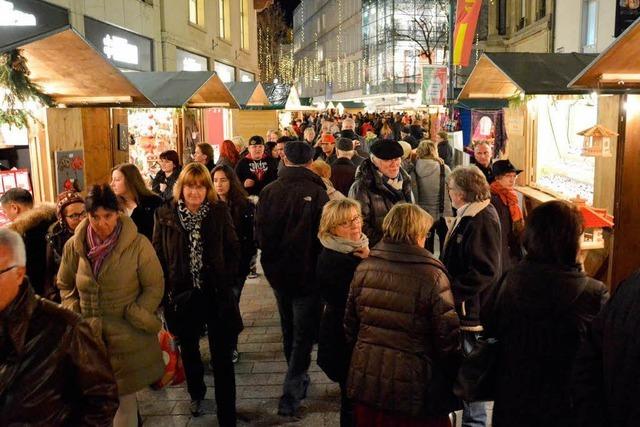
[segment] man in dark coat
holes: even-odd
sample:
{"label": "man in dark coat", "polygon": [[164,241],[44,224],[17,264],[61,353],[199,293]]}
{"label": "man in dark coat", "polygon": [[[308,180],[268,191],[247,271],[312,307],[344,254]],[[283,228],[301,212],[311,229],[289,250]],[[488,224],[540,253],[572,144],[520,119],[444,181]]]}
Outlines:
{"label": "man in dark coat", "polygon": [[411,128],[408,126],[404,126],[401,132],[401,140],[406,142],[410,144],[411,148],[413,149],[417,148],[419,142],[411,133]]}
{"label": "man in dark coat", "polygon": [[[26,273],[36,293],[42,297],[54,299],[57,292],[46,279],[46,259],[47,245],[45,237],[50,226],[57,221],[56,208],[54,204],[42,204],[34,207],[33,198],[30,192],[21,188],[14,188],[7,191],[0,199],[0,203],[7,216],[12,222],[9,227],[22,236],[26,247],[27,254]],[[44,286],[49,283],[49,287]]]}
{"label": "man in dark coat", "polygon": [[489,142],[485,141],[477,141],[474,146],[474,156],[471,162],[476,165],[484,175],[488,183],[491,184],[494,179],[492,168],[492,160],[493,150]]}
{"label": "man in dark coat", "polygon": [[640,395],[640,365],[637,358],[640,353],[640,342],[638,338],[638,326],[640,322],[640,269],[617,286],[615,292],[598,316],[593,321],[586,340],[578,354],[574,364],[573,381],[573,400],[575,407],[575,425],[583,427],[636,426],[640,417],[640,407],[637,400]]}
{"label": "man in dark coat", "polygon": [[363,223],[363,232],[369,237],[370,247],[374,247],[382,238],[382,221],[393,205],[405,202],[412,203],[413,199],[410,176],[401,168],[401,158],[404,152],[400,144],[392,140],[381,140],[371,145],[372,158],[364,161],[356,173],[356,179],[349,192],[349,197],[359,201],[362,207]]}
{"label": "man in dark coat", "polygon": [[[461,321],[463,351],[468,354],[474,349],[483,329],[480,317],[480,310],[500,276],[501,270],[501,231],[498,215],[490,200],[489,186],[483,174],[474,166],[455,168],[449,176],[448,187],[453,207],[457,208],[457,217],[447,219],[448,230],[441,259],[453,279],[451,285],[457,311]],[[486,412],[484,402],[465,403],[462,426],[486,425]]]}
{"label": "man in dark coat", "polygon": [[309,382],[308,368],[310,364],[312,347],[319,320],[319,296],[315,284],[315,268],[321,248],[317,235],[323,206],[329,200],[323,180],[309,169],[313,155],[313,148],[304,142],[294,141],[286,144],[285,149],[286,168],[282,170],[278,179],[263,190],[257,208],[255,220],[256,239],[262,252],[261,261],[265,274],[276,295],[281,322],[284,350],[288,366],[278,409],[279,415],[292,416],[297,412],[301,400],[305,398]]}
{"label": "man in dark coat", "polygon": [[[344,195],[347,195],[351,186],[355,180],[355,175],[357,168],[364,160],[364,159],[358,156],[353,147],[353,141],[347,138],[342,138],[342,137],[337,140],[336,149],[337,158],[331,166],[331,181],[336,189]],[[358,160],[358,164],[355,165],[354,158]]]}
{"label": "man in dark coat", "polygon": [[448,140],[448,136],[447,132],[442,131],[437,133],[437,141],[438,155],[445,163],[451,169],[453,169],[453,149]]}
{"label": "man in dark coat", "polygon": [[353,145],[360,156],[367,156],[369,153],[369,147],[365,143],[365,138],[357,135],[355,131],[355,121],[351,118],[346,118],[342,123],[342,129],[340,133],[339,132],[339,137],[347,138],[353,141],[357,141],[357,144]]}
{"label": "man in dark coat", "polygon": [[26,260],[24,243],[16,232],[3,228],[0,232],[0,425],[55,425],[110,426],[119,405],[117,386],[104,345],[95,338],[89,326],[77,315],[35,295],[25,275]]}

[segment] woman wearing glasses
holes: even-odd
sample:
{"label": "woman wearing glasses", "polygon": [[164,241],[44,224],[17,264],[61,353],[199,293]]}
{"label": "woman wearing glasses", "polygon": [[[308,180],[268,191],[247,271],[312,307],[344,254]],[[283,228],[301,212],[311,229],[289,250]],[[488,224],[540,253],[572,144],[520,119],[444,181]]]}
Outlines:
{"label": "woman wearing glasses", "polygon": [[86,216],[86,212],[84,204],[84,200],[80,194],[74,191],[66,191],[58,194],[56,209],[57,221],[50,226],[46,236],[47,247],[46,256],[46,264],[45,287],[50,293],[49,299],[60,303],[59,291],[55,285],[56,277],[60,264],[65,243],[72,237],[76,228]]}
{"label": "woman wearing glasses", "polygon": [[318,259],[316,271],[316,281],[319,287],[324,306],[321,320],[318,353],[318,364],[330,379],[339,383],[341,391],[341,426],[351,426],[352,413],[351,405],[346,396],[346,377],[349,366],[350,354],[345,343],[343,326],[344,312],[350,285],[355,271],[360,262],[369,255],[368,237],[362,233],[362,217],[359,203],[352,199],[343,198],[328,202],[323,209],[318,236],[323,247]]}

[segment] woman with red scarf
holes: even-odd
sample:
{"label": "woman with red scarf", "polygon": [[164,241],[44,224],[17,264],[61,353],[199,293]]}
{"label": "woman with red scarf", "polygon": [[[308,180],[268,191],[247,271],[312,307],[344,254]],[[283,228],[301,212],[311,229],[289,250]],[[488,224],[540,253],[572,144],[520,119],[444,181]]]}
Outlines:
{"label": "woman with red scarf", "polygon": [[491,192],[491,202],[494,206],[500,219],[502,234],[502,272],[504,273],[521,260],[523,256],[521,237],[524,227],[524,219],[516,191],[514,189],[515,183],[517,176],[522,170],[516,169],[514,165],[508,160],[499,160],[494,162],[492,168],[494,179],[490,186]]}

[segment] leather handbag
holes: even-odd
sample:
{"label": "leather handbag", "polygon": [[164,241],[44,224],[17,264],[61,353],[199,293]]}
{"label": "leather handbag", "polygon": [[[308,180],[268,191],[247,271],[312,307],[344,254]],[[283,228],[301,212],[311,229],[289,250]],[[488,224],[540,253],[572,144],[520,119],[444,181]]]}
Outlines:
{"label": "leather handbag", "polygon": [[475,347],[464,359],[459,370],[454,386],[454,394],[464,400],[469,402],[494,400],[497,363],[498,362],[499,342],[496,338],[480,338],[476,343]]}

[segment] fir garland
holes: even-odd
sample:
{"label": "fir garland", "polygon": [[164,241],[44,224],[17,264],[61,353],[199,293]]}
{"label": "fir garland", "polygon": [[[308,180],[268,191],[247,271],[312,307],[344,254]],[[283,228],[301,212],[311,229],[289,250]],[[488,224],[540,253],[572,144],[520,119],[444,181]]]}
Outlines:
{"label": "fir garland", "polygon": [[37,120],[31,113],[25,109],[21,108],[27,101],[32,100],[38,101],[46,106],[54,106],[55,104],[52,98],[48,95],[42,92],[39,86],[33,83],[29,78],[30,72],[27,66],[27,60],[22,54],[21,50],[17,49],[0,54],[0,88],[4,88],[6,91],[0,100],[0,125],[5,124],[19,128],[28,127],[30,118]]}

